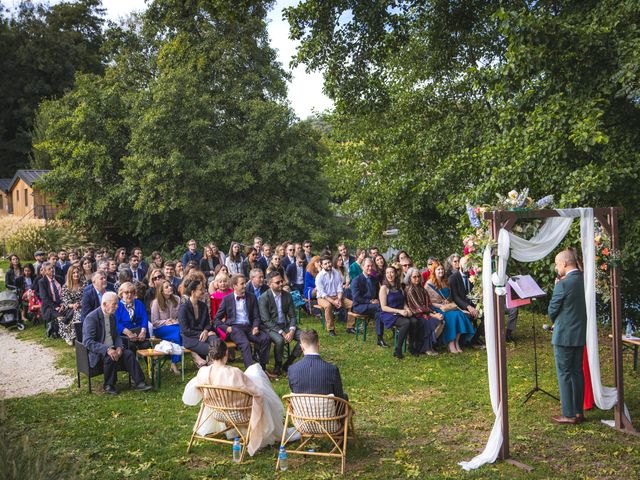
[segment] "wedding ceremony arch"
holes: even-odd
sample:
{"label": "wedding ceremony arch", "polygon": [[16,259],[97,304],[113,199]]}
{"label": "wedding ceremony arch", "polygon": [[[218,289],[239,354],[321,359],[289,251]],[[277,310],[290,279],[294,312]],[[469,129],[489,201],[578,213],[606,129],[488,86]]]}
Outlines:
{"label": "wedding ceremony arch", "polygon": [[[623,432],[636,433],[624,403],[624,391],[621,334],[622,330],[622,310],[620,290],[620,271],[618,265],[611,265],[609,276],[611,295],[611,322],[613,345],[614,387],[603,387],[600,372],[597,323],[596,315],[594,218],[598,220],[610,237],[612,251],[619,249],[618,217],[623,209],[616,207],[603,208],[549,209],[521,211],[503,210],[486,211],[483,218],[489,221],[492,238],[497,245],[494,268],[492,247],[487,245],[483,253],[482,278],[486,348],[487,354],[490,397],[495,420],[484,451],[469,461],[459,463],[467,471],[498,460],[509,460],[509,428],[506,347],[504,319],[507,276],[506,271],[509,256],[520,262],[532,262],[543,258],[552,253],[565,237],[574,219],[580,217],[581,244],[584,270],[585,298],[587,309],[587,322],[586,345],[595,403],[602,410],[614,409],[614,427]],[[544,223],[536,235],[528,241],[511,232],[518,220],[544,219]]]}

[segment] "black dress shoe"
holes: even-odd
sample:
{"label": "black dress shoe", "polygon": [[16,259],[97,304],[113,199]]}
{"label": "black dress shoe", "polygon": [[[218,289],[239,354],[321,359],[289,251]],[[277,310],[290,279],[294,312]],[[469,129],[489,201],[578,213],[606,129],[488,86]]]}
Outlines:
{"label": "black dress shoe", "polygon": [[118,395],[118,393],[114,386],[110,385],[105,385],[104,388],[104,393],[112,395]]}
{"label": "black dress shoe", "polygon": [[138,391],[148,391],[152,389],[152,386],[147,384],[144,382],[140,382],[134,386],[134,389]]}
{"label": "black dress shoe", "polygon": [[356,332],[355,328],[347,328],[346,331],[346,333],[351,334],[356,334]]}
{"label": "black dress shoe", "polygon": [[329,333],[329,336],[335,337],[336,335],[336,334],[335,330],[329,330],[328,335]]}
{"label": "black dress shoe", "polygon": [[280,376],[282,376],[282,367],[280,366],[276,366],[273,371],[273,374],[279,377]]}
{"label": "black dress shoe", "polygon": [[393,356],[398,359],[400,360],[405,358],[405,357],[402,352],[394,352]]}
{"label": "black dress shoe", "polygon": [[384,340],[383,338],[378,338],[377,345],[381,347],[388,348],[389,346]]}

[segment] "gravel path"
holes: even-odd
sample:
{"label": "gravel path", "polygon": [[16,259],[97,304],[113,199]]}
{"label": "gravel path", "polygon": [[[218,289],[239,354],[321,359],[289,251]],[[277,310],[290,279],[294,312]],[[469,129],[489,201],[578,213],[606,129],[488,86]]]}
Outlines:
{"label": "gravel path", "polygon": [[18,340],[13,332],[9,331],[5,327],[0,327],[0,399],[30,396],[45,392],[53,392],[58,389],[67,387],[74,381],[74,377],[64,373],[54,366],[57,354],[52,350],[31,341]]}

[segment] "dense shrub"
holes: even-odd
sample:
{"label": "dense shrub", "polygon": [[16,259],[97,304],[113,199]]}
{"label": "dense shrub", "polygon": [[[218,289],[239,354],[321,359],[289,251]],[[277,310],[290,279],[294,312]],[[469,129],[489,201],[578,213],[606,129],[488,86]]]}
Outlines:
{"label": "dense shrub", "polygon": [[56,251],[61,248],[65,248],[91,246],[97,246],[96,238],[92,237],[89,233],[67,222],[59,221],[54,221],[43,224],[29,223],[22,225],[7,237],[5,244],[5,253],[15,253],[22,259],[32,259],[33,255],[36,250],[51,251]]}

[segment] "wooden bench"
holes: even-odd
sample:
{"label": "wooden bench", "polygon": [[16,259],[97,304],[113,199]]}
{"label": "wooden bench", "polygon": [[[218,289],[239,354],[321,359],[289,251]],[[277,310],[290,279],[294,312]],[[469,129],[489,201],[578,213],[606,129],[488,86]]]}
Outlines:
{"label": "wooden bench", "polygon": [[[140,358],[144,358],[147,363],[147,368],[148,374],[154,386],[159,389],[161,382],[161,369],[162,365],[167,358],[173,356],[173,354],[157,351],[151,348],[147,349],[143,349],[137,350],[136,355]],[[182,347],[183,352],[181,355],[181,377],[183,382],[185,377],[184,372],[184,353],[191,353],[191,350]]]}

